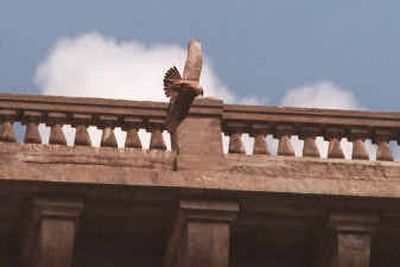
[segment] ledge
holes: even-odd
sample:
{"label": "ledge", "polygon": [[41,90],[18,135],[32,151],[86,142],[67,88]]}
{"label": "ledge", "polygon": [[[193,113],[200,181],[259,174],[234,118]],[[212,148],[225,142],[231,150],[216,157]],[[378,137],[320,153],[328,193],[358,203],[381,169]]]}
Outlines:
{"label": "ledge", "polygon": [[160,188],[174,188],[239,192],[259,192],[351,196],[388,197],[400,197],[400,164],[395,162],[375,162],[351,160],[316,159],[268,156],[226,155],[227,168],[223,170],[209,171],[174,171],[175,153],[160,151],[149,151],[123,150],[103,148],[71,147],[14,144],[0,145],[0,180],[7,181],[30,181],[60,183],[113,185],[155,187]]}

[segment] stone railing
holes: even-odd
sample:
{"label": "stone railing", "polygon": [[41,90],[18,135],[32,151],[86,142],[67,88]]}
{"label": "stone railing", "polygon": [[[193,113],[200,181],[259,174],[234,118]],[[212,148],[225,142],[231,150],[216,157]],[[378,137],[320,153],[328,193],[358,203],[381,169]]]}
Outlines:
{"label": "stone railing", "polygon": [[[295,156],[290,137],[295,136],[304,141],[301,156],[319,158],[321,154],[315,141],[318,136],[329,142],[327,158],[345,158],[341,145],[341,139],[345,138],[352,143],[351,159],[369,160],[370,156],[364,141],[369,138],[376,146],[376,160],[393,161],[394,157],[389,142],[400,140],[400,113],[297,108],[238,105],[224,104],[219,100],[205,98],[194,101],[189,115],[173,137],[172,147],[182,155],[192,155],[190,159],[199,154],[209,158],[222,157],[221,132],[230,138],[228,153],[245,154],[242,134],[247,134],[254,139],[252,154],[270,155],[266,139],[266,135],[271,135],[278,140],[277,156]],[[113,130],[118,127],[127,133],[123,147],[142,149],[142,141],[139,137],[138,130],[143,129],[151,133],[149,149],[154,150],[166,150],[165,135],[165,120],[167,103],[102,99],[4,94],[0,95],[0,142],[16,142],[14,122],[25,125],[23,143],[43,144],[38,125],[43,124],[51,128],[48,144],[66,145],[66,139],[62,127],[67,124],[76,129],[73,146],[91,146],[91,139],[88,133],[88,126],[95,126],[102,131],[100,147],[117,147],[117,141]]]}
{"label": "stone railing", "polygon": [[283,156],[295,156],[294,150],[290,141],[291,136],[298,136],[304,143],[301,156],[319,158],[321,154],[315,142],[318,136],[329,142],[327,158],[345,158],[340,142],[344,137],[352,143],[351,159],[369,160],[369,154],[365,145],[365,140],[369,139],[377,145],[376,154],[376,160],[393,161],[393,155],[388,142],[399,140],[400,126],[400,113],[390,112],[379,112],[357,111],[281,107],[248,106],[244,105],[224,105],[222,129],[225,135],[229,136],[229,153],[245,153],[241,137],[244,132],[254,137],[253,154],[270,154],[266,140],[266,135],[271,135],[279,140],[277,154]]}
{"label": "stone railing", "polygon": [[94,126],[102,130],[100,147],[117,147],[117,141],[114,132],[115,127],[119,127],[127,133],[124,147],[142,149],[142,143],[138,134],[138,129],[144,129],[151,133],[150,149],[167,150],[163,134],[165,123],[166,103],[113,100],[106,99],[61,97],[5,94],[0,94],[0,142],[16,142],[16,136],[14,123],[18,122],[23,125],[24,133],[23,143],[34,144],[43,144],[38,125],[42,124],[51,127],[48,144],[66,145],[66,138],[62,129],[63,125],[70,125],[76,129],[73,145],[78,146],[91,146],[92,142],[88,132],[88,126]]}

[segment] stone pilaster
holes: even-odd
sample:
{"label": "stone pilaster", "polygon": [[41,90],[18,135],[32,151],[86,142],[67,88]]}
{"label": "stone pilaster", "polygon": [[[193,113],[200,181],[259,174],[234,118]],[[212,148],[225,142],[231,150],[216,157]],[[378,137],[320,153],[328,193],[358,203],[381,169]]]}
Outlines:
{"label": "stone pilaster", "polygon": [[168,243],[164,261],[164,267],[229,267],[230,238],[230,225],[239,210],[237,203],[233,202],[195,201],[191,200],[180,202],[178,215]]}
{"label": "stone pilaster", "polygon": [[207,170],[220,169],[226,166],[223,156],[221,123],[223,107],[223,101],[209,98],[198,98],[193,102],[188,115],[171,135],[172,139],[172,149],[177,152],[177,170]]}
{"label": "stone pilaster", "polygon": [[330,248],[332,249],[330,256],[331,259],[327,266],[334,267],[369,267],[370,265],[371,245],[372,235],[375,228],[379,221],[378,217],[374,215],[356,214],[348,214],[336,213],[329,216],[328,226],[333,230],[332,241]]}
{"label": "stone pilaster", "polygon": [[22,260],[25,267],[71,267],[74,248],[75,235],[77,230],[77,223],[83,207],[82,201],[75,199],[34,198],[30,203],[29,210],[25,219],[26,231],[23,240],[23,247]]}

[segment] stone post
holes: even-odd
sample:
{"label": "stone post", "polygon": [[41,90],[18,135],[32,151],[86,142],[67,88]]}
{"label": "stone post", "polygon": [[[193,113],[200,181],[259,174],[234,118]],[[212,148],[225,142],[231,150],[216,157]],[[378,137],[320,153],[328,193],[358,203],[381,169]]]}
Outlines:
{"label": "stone post", "polygon": [[25,267],[71,267],[74,248],[75,236],[77,228],[78,219],[83,207],[81,200],[41,198],[34,198],[31,203],[30,210],[26,219],[26,232],[23,238],[23,247],[22,260]]}
{"label": "stone post", "polygon": [[218,168],[224,168],[225,164],[223,157],[223,153],[221,127],[221,121],[223,109],[223,101],[209,98],[197,98],[192,105],[189,114],[172,134],[172,149],[178,153],[177,162],[177,169],[182,170],[210,170]]}
{"label": "stone post", "polygon": [[370,267],[371,243],[372,235],[375,227],[379,221],[378,217],[373,215],[357,214],[346,214],[336,213],[330,215],[328,225],[334,231],[331,249],[331,259],[328,266],[335,267]]}
{"label": "stone post", "polygon": [[191,201],[181,201],[177,218],[167,246],[164,262],[164,267],[229,267],[230,238],[230,225],[239,210],[238,206],[236,202]]}

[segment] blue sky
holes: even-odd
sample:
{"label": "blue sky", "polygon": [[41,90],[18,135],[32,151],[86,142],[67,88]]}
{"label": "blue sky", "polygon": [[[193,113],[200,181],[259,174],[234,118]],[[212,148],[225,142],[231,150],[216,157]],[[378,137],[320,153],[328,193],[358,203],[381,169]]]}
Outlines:
{"label": "blue sky", "polygon": [[307,0],[301,1],[270,0],[258,1],[77,1],[39,1],[1,0],[0,5],[0,90],[4,92],[27,92],[40,93],[44,91],[35,80],[36,68],[46,60],[57,42],[63,38],[77,38],[88,33],[96,32],[105,37],[118,41],[133,41],[144,45],[169,44],[184,48],[188,40],[194,38],[202,40],[206,55],[211,59],[213,74],[239,99],[246,97],[255,97],[263,102],[275,105],[280,104],[288,90],[326,82],[351,94],[355,97],[359,107],[375,110],[387,110],[400,111],[400,1],[390,0],[374,1],[370,0],[334,1]]}

